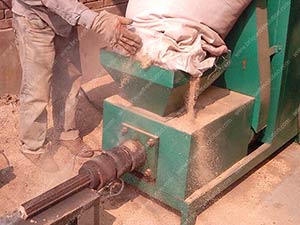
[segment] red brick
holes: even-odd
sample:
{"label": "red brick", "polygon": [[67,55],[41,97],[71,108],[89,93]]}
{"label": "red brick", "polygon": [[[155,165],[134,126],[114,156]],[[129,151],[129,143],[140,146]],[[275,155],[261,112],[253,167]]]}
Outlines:
{"label": "red brick", "polygon": [[87,6],[92,9],[98,9],[103,7],[103,1],[98,1],[94,2],[89,2],[85,4]]}
{"label": "red brick", "polygon": [[5,20],[0,20],[0,29],[5,29],[13,27],[12,26],[12,19],[3,19]]}
{"label": "red brick", "polygon": [[127,3],[129,1],[127,0],[104,0],[104,6],[109,6],[121,4],[123,3]]}
{"label": "red brick", "polygon": [[4,14],[5,16],[4,11],[5,10],[0,10],[0,20],[3,19],[4,19]]}
{"label": "red brick", "polygon": [[0,0],[0,9],[4,9],[11,8],[11,0]]}
{"label": "red brick", "polygon": [[126,11],[127,5],[127,3],[125,3],[121,4],[112,6],[108,6],[101,9],[101,10],[105,10],[111,13],[116,14],[122,16],[124,16]]}
{"label": "red brick", "polygon": [[10,9],[6,9],[5,12],[5,17],[6,19],[11,18],[12,18],[12,11]]}

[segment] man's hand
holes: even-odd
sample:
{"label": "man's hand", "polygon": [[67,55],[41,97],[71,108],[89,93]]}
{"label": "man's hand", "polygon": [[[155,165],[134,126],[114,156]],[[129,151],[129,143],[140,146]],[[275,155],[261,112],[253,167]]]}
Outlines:
{"label": "man's hand", "polygon": [[107,43],[107,45],[113,48],[122,48],[131,55],[133,55],[140,49],[142,45],[142,41],[140,37],[127,29],[127,25],[132,24],[133,20],[128,18],[122,17],[109,13],[105,11],[101,11],[95,19],[92,25],[91,30],[104,36],[104,38]]}

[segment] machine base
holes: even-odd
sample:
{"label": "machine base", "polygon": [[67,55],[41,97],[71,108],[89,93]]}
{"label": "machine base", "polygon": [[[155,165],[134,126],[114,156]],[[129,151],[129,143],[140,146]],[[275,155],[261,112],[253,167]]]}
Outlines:
{"label": "machine base", "polygon": [[[250,154],[246,152],[244,156],[240,155],[235,162],[219,173],[215,177],[198,188],[188,189],[191,173],[189,167],[192,165],[191,154],[195,154],[190,150],[194,131],[189,133],[186,129],[185,132],[176,130],[176,125],[181,121],[173,118],[165,118],[152,114],[148,111],[136,108],[126,101],[122,102],[122,98],[118,96],[113,96],[105,101],[104,114],[103,150],[108,149],[128,138],[142,139],[149,152],[149,156],[153,150],[153,157],[148,158],[148,165],[152,165],[156,169],[152,179],[148,180],[134,174],[126,174],[124,178],[126,182],[136,187],[146,194],[171,207],[181,212],[181,225],[194,225],[196,220],[197,215],[203,211],[209,202],[226,189],[270,156],[290,140],[293,136],[275,139],[272,144],[263,144]],[[244,124],[239,120],[238,125],[242,131],[247,130],[246,125],[251,127],[249,117],[251,118],[252,100],[248,99],[234,110],[225,117],[225,121],[239,114],[243,111]],[[231,127],[226,130],[227,126],[223,126],[224,137],[220,133],[216,138],[221,140],[225,137],[229,143],[238,143],[241,148],[246,148],[238,138],[234,142],[230,133],[235,129]],[[241,133],[249,144],[251,136]],[[212,100],[211,106],[207,106],[207,110],[215,104],[221,104]],[[238,146],[231,146],[237,152],[245,152],[238,149]],[[147,141],[154,139],[153,146]],[[208,125],[215,122],[214,118],[212,121],[208,121]],[[228,150],[229,146],[224,147],[224,153]],[[225,107],[234,106],[233,102]],[[138,172],[143,176],[143,171]],[[215,106],[220,109],[220,105]],[[168,124],[166,127],[161,126]],[[224,119],[224,115],[220,117]],[[168,143],[165,143],[167,138]],[[204,150],[200,148],[199,151]]]}

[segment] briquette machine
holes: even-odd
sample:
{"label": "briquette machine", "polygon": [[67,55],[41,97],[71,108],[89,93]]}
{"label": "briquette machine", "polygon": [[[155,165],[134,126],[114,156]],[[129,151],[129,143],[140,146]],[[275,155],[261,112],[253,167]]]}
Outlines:
{"label": "briquette machine", "polygon": [[[193,225],[197,215],[205,206],[212,199],[297,136],[299,132],[300,62],[300,3],[295,0],[279,1],[255,0],[242,15],[226,41],[232,52],[230,65],[226,58],[204,77],[206,82],[202,82],[204,92],[200,95],[196,109],[198,109],[197,118],[190,123],[186,116],[177,111],[183,106],[189,83],[189,76],[179,71],[173,72],[154,67],[145,70],[141,69],[139,63],[119,55],[105,51],[101,51],[101,63],[122,89],[122,95],[113,96],[105,100],[104,107],[103,140],[103,149],[108,150],[130,139],[139,141],[145,148],[147,156],[145,165],[133,173],[126,174],[124,178],[127,182],[152,197],[181,212],[181,225]],[[210,82],[222,69],[227,71],[209,88]]]}
{"label": "briquette machine", "polygon": [[169,71],[153,66],[147,69],[142,69],[137,61],[105,50],[101,51],[101,63],[113,78],[121,86],[122,94],[107,98],[104,103],[103,142],[102,148],[105,153],[85,163],[77,176],[45,194],[23,205],[25,216],[34,215],[45,206],[49,206],[68,195],[87,187],[94,189],[100,188],[120,176],[127,182],[153,198],[181,212],[181,225],[193,225],[198,215],[210,201],[290,141],[296,140],[299,130],[300,66],[300,3],[295,0],[278,1],[255,0],[242,15],[225,42],[232,52],[218,59],[214,68],[204,75],[200,90],[201,94],[196,105],[196,118],[191,120],[182,110],[189,87],[189,75],[179,71]]}

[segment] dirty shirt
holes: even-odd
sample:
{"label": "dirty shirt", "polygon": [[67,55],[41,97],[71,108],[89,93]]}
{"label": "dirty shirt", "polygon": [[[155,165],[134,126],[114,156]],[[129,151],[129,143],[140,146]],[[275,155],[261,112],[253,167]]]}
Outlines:
{"label": "dirty shirt", "polygon": [[39,17],[51,27],[55,32],[57,34],[64,37],[68,36],[71,30],[71,27],[78,24],[83,26],[88,29],[91,27],[95,17],[97,16],[97,13],[91,10],[86,6],[80,2],[76,0],[12,0],[12,10],[15,14],[26,17],[30,20]]}

